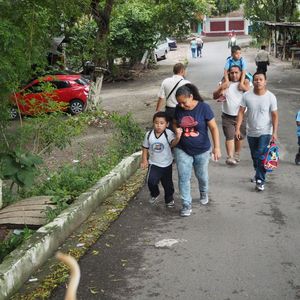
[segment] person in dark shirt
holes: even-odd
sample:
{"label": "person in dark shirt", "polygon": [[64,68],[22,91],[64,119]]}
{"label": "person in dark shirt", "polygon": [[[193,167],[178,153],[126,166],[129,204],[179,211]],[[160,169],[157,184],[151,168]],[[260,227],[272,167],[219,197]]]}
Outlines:
{"label": "person in dark shirt", "polygon": [[[177,166],[179,182],[179,190],[182,202],[182,208],[180,212],[180,216],[190,216],[192,209],[191,186],[190,182],[193,168],[198,179],[200,194],[200,203],[204,205],[208,204],[208,164],[212,152],[213,159],[216,161],[221,157],[219,134],[218,128],[212,111],[209,105],[205,103],[199,93],[197,87],[192,84],[186,84],[176,90],[176,97],[178,104],[175,110],[174,130],[179,127],[183,130],[180,141],[174,149],[174,155]],[[208,128],[211,134],[213,142],[213,147],[211,152],[211,145],[208,133]]]}

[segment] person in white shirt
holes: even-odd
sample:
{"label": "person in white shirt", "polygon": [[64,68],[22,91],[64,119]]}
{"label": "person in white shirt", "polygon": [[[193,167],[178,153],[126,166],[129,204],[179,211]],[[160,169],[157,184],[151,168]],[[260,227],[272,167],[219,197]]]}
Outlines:
{"label": "person in white shirt", "polygon": [[269,53],[265,50],[266,48],[266,46],[262,45],[261,48],[257,54],[255,58],[255,62],[257,67],[257,72],[263,71],[261,72],[265,73],[267,72],[267,67],[270,63]]}
{"label": "person in white shirt", "polygon": [[200,36],[196,38],[197,50],[197,57],[202,57],[202,53],[203,43],[204,45],[202,38],[201,40]]}
{"label": "person in white shirt", "polygon": [[242,147],[243,139],[246,134],[246,130],[245,119],[241,125],[241,138],[239,139],[235,138],[235,133],[237,118],[238,113],[244,92],[248,91],[250,88],[250,82],[246,79],[242,84],[240,81],[242,73],[239,66],[232,66],[229,71],[229,83],[227,84],[227,88],[224,93],[223,87],[218,87],[213,93],[213,98],[218,99],[223,92],[226,100],[222,104],[222,126],[224,134],[226,140],[225,143],[227,155],[226,164],[231,165],[236,165],[240,160],[240,152]]}
{"label": "person in white shirt", "polygon": [[172,126],[171,126],[173,118],[174,118],[175,108],[177,104],[177,101],[175,97],[175,94],[178,88],[185,84],[190,82],[184,78],[186,74],[186,70],[185,66],[181,63],[176,63],[173,68],[173,76],[165,79],[162,83],[158,95],[158,99],[156,107],[156,112],[165,110],[168,120],[169,124],[170,124],[168,128],[172,129]]}
{"label": "person in white shirt", "polygon": [[277,101],[276,96],[267,89],[266,73],[262,72],[256,72],[253,76],[253,83],[254,87],[252,91],[246,92],[243,96],[238,115],[235,136],[239,139],[241,135],[240,128],[247,108],[247,117],[246,121],[247,127],[247,137],[255,172],[255,176],[251,181],[256,183],[256,191],[263,191],[266,175],[266,171],[262,162],[265,151],[270,142],[270,141],[277,142],[278,126],[278,120]]}

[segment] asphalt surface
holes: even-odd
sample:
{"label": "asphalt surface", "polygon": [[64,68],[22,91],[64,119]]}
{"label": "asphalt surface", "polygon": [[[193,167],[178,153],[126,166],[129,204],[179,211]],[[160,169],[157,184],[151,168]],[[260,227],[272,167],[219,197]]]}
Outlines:
{"label": "asphalt surface", "polygon": [[[300,238],[299,231],[300,219],[299,186],[300,168],[294,164],[294,157],[297,150],[295,121],[294,116],[300,108],[300,70],[291,69],[290,65],[273,59],[268,72],[269,89],[277,95],[280,121],[279,138],[281,153],[281,167],[268,177],[265,192],[257,193],[249,179],[254,175],[247,142],[245,144],[238,167],[230,167],[225,164],[224,138],[221,130],[223,158],[217,163],[211,162],[209,168],[210,179],[209,206],[203,207],[198,202],[199,196],[195,179],[192,183],[193,211],[191,217],[183,218],[179,217],[180,201],[178,196],[176,167],[174,164],[174,180],[176,188],[176,207],[172,209],[165,209],[162,198],[156,206],[148,205],[149,191],[144,187],[119,218],[80,261],[82,275],[78,293],[78,299],[166,299],[237,300],[244,299],[267,300],[300,299]],[[198,86],[203,94],[209,96],[222,75],[223,64],[228,54],[227,41],[205,43],[202,58],[194,59],[189,58],[188,78]],[[247,49],[243,55],[249,63],[249,71],[254,71],[254,50]],[[207,100],[214,110],[220,130],[220,105],[212,100]],[[61,286],[53,292],[51,299],[62,299],[65,292],[65,286]],[[170,242],[161,247],[157,242]]]}

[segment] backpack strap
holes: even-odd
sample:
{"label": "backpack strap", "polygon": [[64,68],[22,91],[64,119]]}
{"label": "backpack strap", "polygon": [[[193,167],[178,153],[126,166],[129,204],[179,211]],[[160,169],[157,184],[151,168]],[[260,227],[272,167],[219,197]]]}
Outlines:
{"label": "backpack strap", "polygon": [[168,143],[169,144],[170,144],[168,140],[168,136],[166,130],[164,130],[164,134],[166,139]]}
{"label": "backpack strap", "polygon": [[[150,136],[153,131],[153,129],[152,129],[148,132],[147,137],[147,138],[148,143],[149,141]],[[170,144],[168,140],[168,135],[165,129],[163,133],[168,143],[169,144]]]}
{"label": "backpack strap", "polygon": [[149,143],[149,139],[151,134],[153,130],[152,128],[148,133],[147,136],[147,140]]}
{"label": "backpack strap", "polygon": [[167,101],[168,99],[173,92],[181,81],[183,80],[183,78],[179,80],[175,85],[166,98]]}

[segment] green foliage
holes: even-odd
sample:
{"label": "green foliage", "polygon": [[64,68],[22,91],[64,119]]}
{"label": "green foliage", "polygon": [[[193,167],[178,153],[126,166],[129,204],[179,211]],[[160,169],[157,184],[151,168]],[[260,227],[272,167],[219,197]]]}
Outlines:
{"label": "green foliage", "polygon": [[87,15],[83,15],[71,26],[66,29],[68,36],[70,36],[68,45],[66,48],[66,54],[68,58],[67,62],[68,62],[69,67],[78,71],[83,68],[84,62],[88,61],[92,61],[94,57],[95,48],[95,41],[96,37],[97,25],[95,21],[91,17]]}
{"label": "green foliage", "polygon": [[35,186],[31,189],[24,190],[22,196],[27,197],[38,195],[47,195],[54,196],[52,201],[57,205],[55,209],[48,207],[45,212],[48,220],[52,220],[78,196],[89,188],[101,178],[108,174],[123,158],[139,150],[144,135],[143,131],[133,119],[130,113],[124,116],[113,114],[111,119],[115,125],[115,134],[105,154],[101,156],[92,156],[90,160],[81,160],[77,163],[64,165],[57,172],[51,173],[46,169],[40,177],[41,179],[37,180]]}
{"label": "green foliage", "polygon": [[129,113],[125,115],[112,114],[111,118],[114,123],[117,130],[111,148],[116,151],[117,150],[119,155],[125,156],[133,153],[139,150],[143,139],[144,133],[140,126],[133,120],[132,116],[133,115]]}
{"label": "green foliage", "polygon": [[37,165],[41,164],[42,162],[41,158],[33,154],[17,149],[17,150],[10,152],[4,153],[0,153],[0,175],[1,179],[6,180],[10,180],[14,183],[21,187],[30,187],[33,183],[35,177],[37,173]]}
{"label": "green foliage", "polygon": [[111,28],[109,37],[111,46],[111,55],[114,57],[126,58],[130,60],[132,64],[140,60],[147,49],[153,49],[155,45],[156,37],[158,30],[158,25],[155,21],[155,10],[144,3],[137,1],[126,1],[124,4],[120,5],[115,13],[111,23]]}
{"label": "green foliage", "polygon": [[[62,1],[42,0],[2,0],[0,3],[0,50],[1,54],[0,59],[0,96],[1,98],[10,94],[17,90],[21,82],[26,81],[31,78],[32,74],[39,71],[44,68],[47,62],[47,54],[50,48],[52,38],[62,34],[62,26],[65,20],[71,20],[75,17],[89,10],[90,0],[66,0]],[[1,108],[5,105],[4,101],[1,101]]]}
{"label": "green foliage", "polygon": [[193,21],[198,20],[200,15],[209,14],[211,10],[214,6],[214,0],[180,0],[176,1],[170,0],[161,0],[159,1],[155,1],[157,4],[156,20],[155,21],[159,26],[159,31],[162,35],[169,36],[181,37],[189,33],[190,29],[190,23]]}
{"label": "green foliage", "polygon": [[265,1],[253,0],[245,0],[245,6],[244,4],[245,12],[245,17],[246,17],[253,22],[253,27],[252,32],[255,37],[257,37],[258,41],[262,41],[268,37],[269,33],[267,28],[263,25],[263,21],[279,22],[286,21],[299,21],[299,9],[297,9],[297,1],[299,4],[299,1],[291,0],[279,0],[275,2],[270,0]]}
{"label": "green foliage", "polygon": [[213,15],[223,15],[229,13],[238,9],[241,5],[241,1],[237,0],[215,0],[215,9],[212,11]]}
{"label": "green foliage", "polygon": [[6,256],[18,246],[25,240],[29,238],[32,235],[33,231],[27,228],[26,228],[18,234],[11,234],[7,239],[2,242],[0,240],[0,264],[2,263],[5,256]]}
{"label": "green foliage", "polygon": [[55,206],[55,208],[51,208],[50,206],[46,207],[45,211],[44,212],[46,215],[47,222],[50,222],[54,220],[62,211],[68,207],[68,202],[67,204],[68,198],[69,197],[65,197],[55,196],[51,199],[51,201]]}

